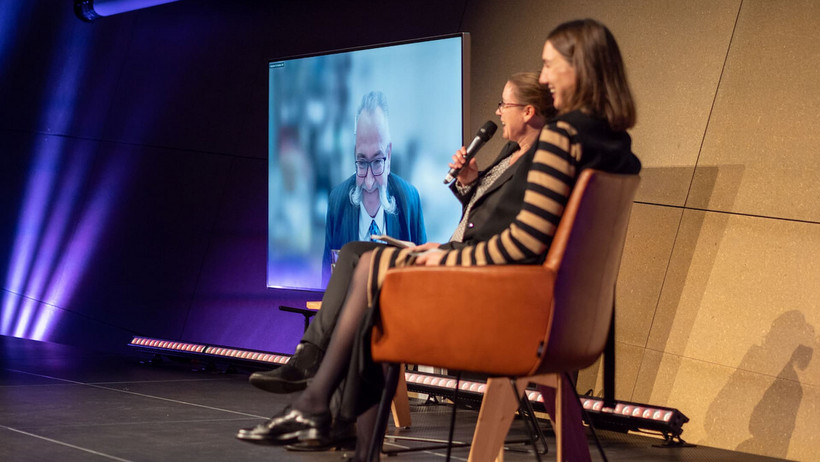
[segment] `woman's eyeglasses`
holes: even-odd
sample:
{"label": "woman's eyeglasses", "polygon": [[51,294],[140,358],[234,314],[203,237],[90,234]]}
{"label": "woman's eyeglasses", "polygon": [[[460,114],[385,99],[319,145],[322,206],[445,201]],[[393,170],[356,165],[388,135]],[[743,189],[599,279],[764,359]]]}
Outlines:
{"label": "woman's eyeglasses", "polygon": [[508,107],[523,107],[527,106],[526,104],[510,103],[506,103],[502,101],[501,100],[498,104],[497,109],[498,110],[500,111]]}

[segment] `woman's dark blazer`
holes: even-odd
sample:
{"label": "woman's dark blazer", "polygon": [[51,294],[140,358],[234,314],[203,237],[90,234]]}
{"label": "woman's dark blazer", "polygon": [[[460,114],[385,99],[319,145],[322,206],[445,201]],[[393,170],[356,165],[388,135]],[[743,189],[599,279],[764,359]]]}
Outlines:
{"label": "woman's dark blazer", "polygon": [[[519,213],[527,183],[527,175],[538,143],[534,143],[531,149],[523,155],[495,181],[492,185],[478,200],[471,210],[465,230],[462,242],[448,242],[439,247],[443,249],[455,249],[468,245],[473,241],[485,240],[507,228]],[[490,166],[481,172],[479,178],[483,177],[489,170],[518,149],[518,144],[511,141],[504,145],[498,156]],[[475,191],[475,187],[466,195],[459,194],[454,181],[450,187],[465,209]]]}

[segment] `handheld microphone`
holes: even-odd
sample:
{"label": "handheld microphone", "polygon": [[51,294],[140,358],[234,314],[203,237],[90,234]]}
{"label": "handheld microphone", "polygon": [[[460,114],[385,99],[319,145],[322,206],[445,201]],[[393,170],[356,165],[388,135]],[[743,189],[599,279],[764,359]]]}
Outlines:
{"label": "handheld microphone", "polygon": [[[491,121],[487,121],[478,131],[475,137],[466,149],[465,163],[463,164],[466,166],[484,144],[490,139],[491,139],[497,129],[497,125]],[[462,168],[451,168],[444,180],[444,184],[447,184],[453,181]]]}

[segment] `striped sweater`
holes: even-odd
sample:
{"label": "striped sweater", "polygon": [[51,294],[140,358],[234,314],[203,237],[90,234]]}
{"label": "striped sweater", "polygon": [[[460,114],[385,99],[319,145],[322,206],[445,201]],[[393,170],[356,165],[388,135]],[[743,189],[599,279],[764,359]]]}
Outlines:
{"label": "striped sweater", "polygon": [[[639,173],[640,162],[631,151],[631,140],[626,132],[612,132],[605,121],[590,117],[577,110],[560,116],[544,127],[539,137],[538,147],[527,177],[527,187],[521,209],[516,218],[506,229],[484,241],[462,248],[446,251],[440,264],[450,266],[478,266],[500,264],[532,264],[542,262],[548,250],[578,173],[586,167],[619,173]],[[370,285],[370,295],[375,294],[388,268],[406,266],[411,262],[409,250],[388,247],[375,251],[371,268]]]}

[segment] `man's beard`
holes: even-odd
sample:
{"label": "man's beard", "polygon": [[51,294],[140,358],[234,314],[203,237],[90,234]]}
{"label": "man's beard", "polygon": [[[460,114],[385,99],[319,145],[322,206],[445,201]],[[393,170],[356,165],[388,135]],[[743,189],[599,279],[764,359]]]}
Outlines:
{"label": "man's beard", "polygon": [[[396,213],[396,204],[395,197],[390,196],[387,189],[387,184],[378,184],[379,200],[381,207],[385,213],[394,214]],[[362,200],[363,190],[361,185],[354,185],[349,192],[349,199],[354,206],[360,206]]]}

